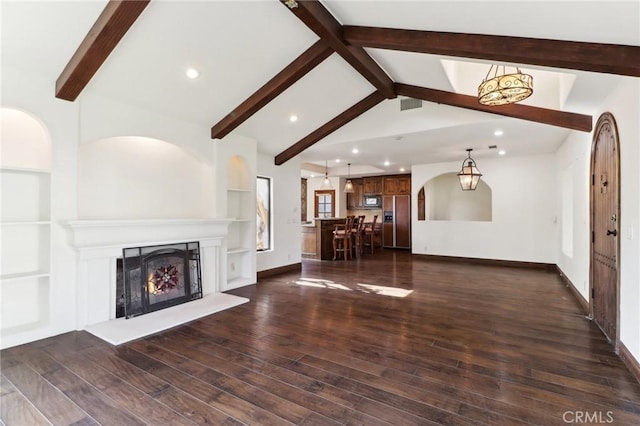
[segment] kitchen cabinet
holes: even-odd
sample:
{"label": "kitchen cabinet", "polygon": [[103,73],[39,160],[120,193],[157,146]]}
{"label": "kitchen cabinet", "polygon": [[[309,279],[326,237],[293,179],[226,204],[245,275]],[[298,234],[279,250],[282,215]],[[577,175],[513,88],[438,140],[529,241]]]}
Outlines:
{"label": "kitchen cabinet", "polygon": [[410,175],[400,175],[398,176],[385,176],[383,179],[383,195],[411,195],[411,179]]}
{"label": "kitchen cabinet", "polygon": [[363,179],[364,183],[364,194],[382,194],[382,177],[368,177]]}
{"label": "kitchen cabinet", "polygon": [[361,209],[363,208],[364,190],[364,184],[363,179],[351,179],[354,189],[354,193],[347,193],[347,209],[352,210]]}
{"label": "kitchen cabinet", "polygon": [[402,176],[398,178],[398,190],[397,194],[404,195],[410,195],[411,193],[411,180],[410,176]]}
{"label": "kitchen cabinet", "polygon": [[388,177],[384,177],[383,180],[383,194],[388,195],[393,195],[397,193],[398,191],[398,178],[394,176],[390,176]]}

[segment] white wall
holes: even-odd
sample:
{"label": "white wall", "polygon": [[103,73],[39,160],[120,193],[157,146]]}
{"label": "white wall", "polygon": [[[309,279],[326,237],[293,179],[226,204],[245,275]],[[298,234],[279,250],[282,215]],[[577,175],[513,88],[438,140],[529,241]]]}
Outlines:
{"label": "white wall", "polygon": [[439,175],[457,170],[459,166],[458,162],[412,166],[412,251],[416,254],[425,254],[549,263],[556,264],[557,248],[557,208],[555,155],[540,155],[525,157],[509,157],[477,159],[478,165],[483,174],[482,179],[491,187],[493,220],[489,222],[457,221],[417,221],[417,193],[426,182]]}
{"label": "white wall", "polygon": [[601,112],[610,111],[616,119],[620,138],[621,170],[621,212],[620,216],[621,246],[620,262],[621,266],[620,275],[620,294],[621,300],[620,313],[621,317],[620,336],[621,340],[630,350],[638,361],[640,358],[640,241],[638,233],[640,229],[640,171],[638,167],[640,163],[640,79],[626,78],[618,87],[604,104]]}
{"label": "white wall", "polygon": [[[556,165],[558,178],[562,179],[563,174],[570,173],[572,182],[572,200],[566,200],[562,198],[562,190],[563,182],[559,181],[557,194],[559,207],[561,211],[563,203],[572,203],[572,218],[570,223],[565,224],[560,216],[559,224],[560,230],[558,237],[558,253],[557,264],[586,300],[588,300],[589,282],[589,249],[590,245],[589,232],[589,194],[590,154],[592,134],[581,132],[572,132],[557,152],[557,160]],[[571,256],[562,251],[562,234],[565,226],[572,226],[567,232],[573,236],[571,244],[573,248]]]}
{"label": "white wall", "polygon": [[[640,83],[637,78],[624,78],[597,111],[593,112],[594,126],[599,116],[606,111],[612,113],[617,123],[620,144],[621,198],[621,212],[619,220],[620,244],[620,340],[629,349],[636,359],[640,359],[640,270],[640,190],[640,172],[638,168],[640,161]],[[589,275],[589,205],[590,153],[593,135],[573,132],[558,151],[557,171],[561,172],[570,164],[574,164],[574,201],[573,236],[574,256],[571,258],[559,253],[558,265],[588,301]]]}
{"label": "white wall", "polygon": [[80,113],[81,117],[79,131],[80,142],[85,143],[113,137],[126,136],[142,136],[161,140],[172,143],[189,153],[202,160],[214,163],[214,155],[216,142],[210,138],[210,128],[181,120],[111,99],[87,93],[83,93],[76,102],[80,105]]}
{"label": "white wall", "polygon": [[203,185],[206,164],[174,144],[151,138],[125,136],[104,139],[80,145],[78,156],[78,218],[86,219],[206,218],[207,206],[213,205],[213,194],[204,194]]}
{"label": "white wall", "polygon": [[268,177],[272,179],[272,250],[257,253],[257,271],[261,271],[301,262],[301,247],[300,202],[301,198],[300,189],[300,162],[298,156],[279,166],[274,165],[274,158],[269,155],[258,153],[258,176]]}

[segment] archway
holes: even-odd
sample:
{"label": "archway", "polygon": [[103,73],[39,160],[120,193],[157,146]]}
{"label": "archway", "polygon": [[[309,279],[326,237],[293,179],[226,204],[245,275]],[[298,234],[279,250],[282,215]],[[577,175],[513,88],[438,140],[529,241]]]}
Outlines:
{"label": "archway", "polygon": [[488,184],[481,179],[475,191],[462,191],[456,173],[443,173],[431,179],[424,186],[425,199],[424,206],[426,220],[441,220],[450,221],[454,220],[473,221],[492,221],[492,191]]}

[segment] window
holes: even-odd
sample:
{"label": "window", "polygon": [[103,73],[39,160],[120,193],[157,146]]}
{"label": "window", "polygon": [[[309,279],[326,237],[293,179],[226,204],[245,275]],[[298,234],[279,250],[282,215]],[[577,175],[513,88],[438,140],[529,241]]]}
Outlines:
{"label": "window", "polygon": [[257,179],[256,191],[257,221],[256,227],[257,235],[257,250],[262,251],[271,250],[271,179],[266,177],[259,177]]}
{"label": "window", "polygon": [[316,218],[326,218],[335,217],[335,205],[334,201],[335,197],[335,190],[314,190],[315,202],[315,211],[314,213]]}

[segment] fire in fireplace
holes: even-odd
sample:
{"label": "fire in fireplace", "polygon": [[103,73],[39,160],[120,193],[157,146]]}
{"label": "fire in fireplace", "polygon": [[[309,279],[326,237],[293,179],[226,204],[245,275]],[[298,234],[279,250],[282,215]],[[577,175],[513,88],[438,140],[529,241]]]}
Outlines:
{"label": "fire in fireplace", "polygon": [[117,295],[116,317],[124,317],[129,318],[180,304],[197,299],[202,298],[199,243],[194,242],[155,246],[137,247],[123,249],[123,257],[118,263],[117,283],[116,287]]}

